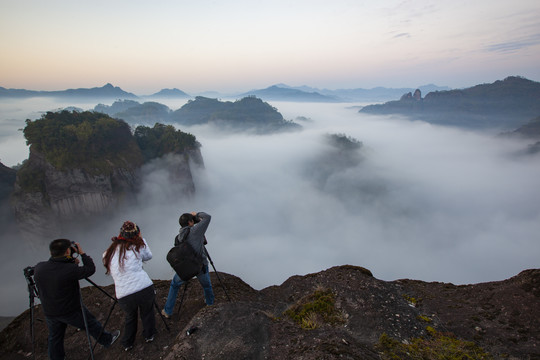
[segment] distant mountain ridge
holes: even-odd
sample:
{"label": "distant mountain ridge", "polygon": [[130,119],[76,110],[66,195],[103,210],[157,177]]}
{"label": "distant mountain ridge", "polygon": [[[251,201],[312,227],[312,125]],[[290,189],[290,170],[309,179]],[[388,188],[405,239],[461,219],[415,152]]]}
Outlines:
{"label": "distant mountain ridge", "polygon": [[92,97],[111,98],[134,99],[138,98],[135,94],[124,91],[120,87],[116,87],[109,83],[108,83],[102,87],[70,89],[58,91],[39,91],[20,89],[7,89],[0,86],[0,97],[19,97],[21,98],[26,97]]}
{"label": "distant mountain ridge", "polygon": [[274,85],[264,89],[254,90],[249,91],[245,93],[241,94],[241,96],[248,96],[253,95],[267,100],[286,101],[313,102],[336,102],[340,101],[337,98],[323,95],[317,92],[308,92],[296,89],[290,88],[281,87]]}
{"label": "distant mountain ridge", "polygon": [[183,91],[176,88],[172,88],[174,89],[163,89],[156,93],[151,95],[146,96],[146,97],[153,98],[188,98],[192,96],[188,94]]}
{"label": "distant mountain ridge", "polygon": [[[208,91],[197,96],[220,98],[234,98],[250,96],[256,96],[265,100],[307,102],[324,102],[387,101],[398,97],[405,92],[414,91],[414,88],[392,88],[378,87],[370,89],[359,88],[330,90],[326,89],[319,89],[307,86],[294,87],[283,84],[278,84],[262,89],[255,89],[245,92],[233,94],[224,94],[214,91]],[[107,99],[128,99],[133,100],[141,98],[175,98],[179,99],[196,97],[176,88],[170,89],[163,89],[156,93],[149,95],[136,95],[108,83],[102,87],[69,89],[58,91],[41,91],[21,89],[8,89],[0,86],[0,97],[14,97],[18,98],[35,97],[93,97]],[[418,87],[424,92],[448,90],[448,87],[442,87],[431,84]]]}
{"label": "distant mountain ridge", "polygon": [[191,99],[178,110],[173,111],[165,105],[155,102],[145,102],[141,104],[133,100],[120,100],[115,102],[110,106],[102,104],[97,105],[93,110],[124,120],[132,125],[151,125],[158,122],[188,126],[209,124],[224,130],[255,132],[259,134],[283,131],[300,130],[301,126],[291,121],[285,120],[281,114],[274,107],[254,96],[249,96],[233,102],[198,96],[194,99]]}
{"label": "distant mountain ridge", "polygon": [[[334,101],[348,102],[363,101],[386,101],[400,97],[403,93],[412,92],[416,89],[413,88],[396,88],[378,87],[367,89],[363,88],[343,89],[329,90],[331,89],[320,89],[307,86],[293,87],[283,84],[277,84],[276,87],[287,89],[294,89],[305,92],[314,92],[334,99]],[[450,88],[446,86],[438,86],[433,84],[430,84],[417,87],[423,92],[426,93],[434,91],[439,91],[450,90]]]}
{"label": "distant mountain ridge", "polygon": [[398,114],[436,124],[473,128],[503,128],[510,129],[518,127],[540,115],[540,83],[517,76],[512,76],[489,84],[481,84],[470,88],[455,90],[430,92],[423,99],[420,91],[416,90],[414,94],[408,93],[403,95],[400,100],[390,101],[385,103],[366,106],[359,112],[381,115]]}

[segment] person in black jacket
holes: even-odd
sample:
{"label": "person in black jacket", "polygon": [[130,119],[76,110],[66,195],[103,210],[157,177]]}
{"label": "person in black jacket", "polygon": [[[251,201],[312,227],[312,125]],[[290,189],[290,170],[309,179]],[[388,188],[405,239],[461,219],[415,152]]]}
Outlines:
{"label": "person in black jacket", "polygon": [[[104,330],[101,324],[89,310],[81,302],[79,280],[86,278],[94,274],[95,266],[92,258],[83,251],[79,244],[66,239],[56,239],[51,242],[49,246],[51,257],[48,261],[41,262],[36,265],[34,271],[34,278],[38,291],[49,332],[48,341],[48,355],[51,360],[65,359],[64,342],[64,336],[68,324],[80,329],[85,329],[83,311],[86,318],[89,333],[101,344],[106,348],[113,344],[120,335],[120,331],[116,330],[112,334]],[[72,257],[73,252],[79,253],[83,265],[79,267],[79,260]]]}

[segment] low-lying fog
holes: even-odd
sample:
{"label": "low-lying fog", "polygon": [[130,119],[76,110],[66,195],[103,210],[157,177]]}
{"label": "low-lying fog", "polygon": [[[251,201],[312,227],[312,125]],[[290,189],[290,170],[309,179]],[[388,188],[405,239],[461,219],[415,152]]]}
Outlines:
{"label": "low-lying fog", "polygon": [[[286,119],[295,120],[297,116],[305,116],[310,121],[298,121],[304,128],[303,132],[265,136],[223,135],[205,127],[181,128],[194,134],[202,145],[205,170],[194,173],[198,194],[191,200],[178,197],[166,174],[155,165],[149,165],[140,207],[126,210],[93,231],[71,232],[64,235],[80,242],[96,262],[98,272],[91,278],[100,285],[112,283],[100,263],[100,256],[125,219],[136,221],[153,252],[154,258],[145,267],[152,278],[169,280],[173,273],[164,258],[178,230],[178,215],[188,211],[205,211],[213,216],[207,234],[209,251],[217,270],[236,275],[256,289],[280,284],[290,276],[317,272],[336,265],[349,264],[367,267],[378,279],[389,280],[405,278],[461,284],[500,280],[513,276],[525,269],[538,267],[540,255],[540,193],[538,186],[540,158],[515,156],[527,143],[497,138],[491,134],[479,134],[395,118],[361,115],[349,104],[318,104],[271,102]],[[47,244],[52,239],[45,239],[39,251],[20,249],[12,245],[17,239],[2,238],[2,294],[0,315],[14,315],[28,308],[28,294],[22,269],[48,257]],[[21,132],[7,134],[9,130],[23,127],[26,114],[19,120],[3,115],[0,125],[0,161],[12,166],[28,156]],[[362,142],[362,159],[358,165],[343,169],[333,165],[338,158],[322,137],[329,133],[345,134]],[[60,107],[43,104],[45,110]]]}

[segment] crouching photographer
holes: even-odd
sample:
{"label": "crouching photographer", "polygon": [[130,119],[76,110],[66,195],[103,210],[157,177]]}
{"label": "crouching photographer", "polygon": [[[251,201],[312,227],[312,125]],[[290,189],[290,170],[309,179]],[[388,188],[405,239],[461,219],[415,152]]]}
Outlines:
{"label": "crouching photographer", "polygon": [[[80,329],[87,329],[89,334],[105,347],[112,345],[119,336],[121,331],[117,330],[111,334],[104,330],[101,324],[82,302],[79,284],[79,280],[86,278],[94,274],[95,266],[92,258],[85,253],[79,244],[66,239],[56,239],[50,243],[49,248],[51,256],[49,260],[38,263],[34,269],[34,278],[38,291],[49,332],[48,341],[48,354],[50,359],[65,359],[64,342],[64,336],[68,324]],[[82,259],[82,266],[78,265]]]}

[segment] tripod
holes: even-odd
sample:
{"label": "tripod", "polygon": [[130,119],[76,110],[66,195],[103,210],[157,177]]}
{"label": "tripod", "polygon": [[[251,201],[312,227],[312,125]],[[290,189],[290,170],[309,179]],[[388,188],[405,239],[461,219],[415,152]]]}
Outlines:
{"label": "tripod", "polygon": [[[100,291],[103,293],[108,297],[114,301],[114,302],[110,309],[109,313],[103,326],[101,332],[97,338],[95,343],[93,347],[90,345],[90,351],[92,359],[93,359],[93,351],[97,345],[99,340],[101,337],[107,324],[118,301],[117,299],[109,294],[94,282],[88,278],[86,276],[85,280],[86,280]],[[88,329],[86,329],[89,344],[91,344],[91,341],[89,335]],[[83,306],[82,301],[82,293],[80,297],[81,301],[81,307]],[[87,326],[86,319],[85,317],[85,326]],[[83,317],[84,315],[85,314],[83,310]]]}
{"label": "tripod", "polygon": [[[97,345],[98,341],[102,334],[111,316],[115,306],[118,302],[118,300],[114,297],[109,294],[94,282],[88,278],[84,278],[103,293],[114,301],[114,302],[110,310],[106,320],[103,326],[102,331],[96,340],[96,342],[93,348],[94,350]],[[156,301],[154,297],[154,303],[156,310],[161,317],[164,324],[168,332],[170,332],[170,330],[163,316],[159,310],[159,309]],[[81,302],[82,300],[82,295],[81,297]]]}
{"label": "tripod", "polygon": [[216,269],[212,260],[205,246],[204,245],[204,250],[207,257],[215,272],[219,282],[223,289],[226,295],[229,302],[231,301],[231,300],[224,285],[219,276],[219,274]]}
{"label": "tripod", "polygon": [[[34,320],[34,300],[36,297],[39,298],[39,295],[37,287],[33,277],[34,275],[34,267],[29,266],[23,270],[28,287],[29,295],[29,304],[31,312],[31,320],[30,324],[31,328],[32,350],[33,357],[35,360],[35,343]],[[80,287],[79,288],[79,292],[81,309],[89,346],[91,359],[94,360],[93,353],[93,349],[91,345],[91,341],[89,333],[88,324],[85,309],[82,298]],[[101,289],[93,282],[86,278],[90,282],[100,289],[102,292],[107,293]],[[98,338],[101,337],[101,333]]]}
{"label": "tripod", "polygon": [[[208,259],[214,270],[219,282],[222,287],[229,302],[231,301],[231,300],[224,285],[214,264],[205,246],[203,248]],[[188,284],[190,280],[188,280],[184,282],[184,288],[178,310],[178,314],[180,314],[180,312],[184,299],[185,295],[187,291]]]}
{"label": "tripod", "polygon": [[39,298],[39,294],[35,283],[33,278],[34,272],[34,267],[27,266],[23,271],[25,278],[27,282],[29,295],[29,306],[31,314],[30,323],[31,333],[32,351],[33,357],[35,360],[35,345],[34,322],[34,300],[36,297]]}

